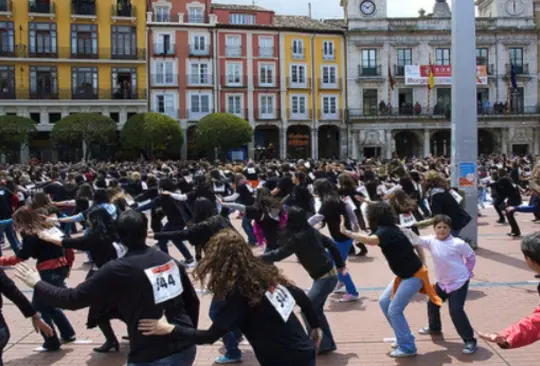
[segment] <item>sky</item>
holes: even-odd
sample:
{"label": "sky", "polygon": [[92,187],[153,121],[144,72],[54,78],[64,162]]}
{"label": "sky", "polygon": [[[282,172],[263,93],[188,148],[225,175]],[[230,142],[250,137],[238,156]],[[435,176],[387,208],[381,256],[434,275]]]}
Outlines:
{"label": "sky", "polygon": [[[251,5],[254,1],[256,5],[272,10],[276,11],[277,14],[300,15],[308,15],[308,3],[312,3],[312,17],[317,19],[324,18],[343,18],[343,11],[340,5],[340,0],[213,0],[217,3],[246,4]],[[435,0],[388,0],[388,15],[391,17],[414,17],[418,16],[418,10],[421,8],[425,9],[428,13],[432,11]],[[447,2],[451,5],[451,1]]]}

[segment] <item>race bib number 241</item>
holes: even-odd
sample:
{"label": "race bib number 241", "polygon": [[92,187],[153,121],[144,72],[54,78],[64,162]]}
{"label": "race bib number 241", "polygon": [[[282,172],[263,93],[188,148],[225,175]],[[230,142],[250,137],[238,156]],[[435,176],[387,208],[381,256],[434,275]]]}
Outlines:
{"label": "race bib number 241", "polygon": [[180,271],[176,263],[177,262],[171,261],[163,265],[149,268],[144,271],[152,286],[155,304],[159,304],[172,299],[182,294],[183,288],[180,275]]}

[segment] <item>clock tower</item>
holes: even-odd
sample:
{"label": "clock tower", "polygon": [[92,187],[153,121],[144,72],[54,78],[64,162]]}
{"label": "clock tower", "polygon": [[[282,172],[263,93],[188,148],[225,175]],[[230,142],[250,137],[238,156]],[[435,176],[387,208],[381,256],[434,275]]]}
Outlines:
{"label": "clock tower", "polygon": [[534,0],[477,0],[477,5],[480,18],[481,17],[508,18],[530,18],[534,16]]}
{"label": "clock tower", "polygon": [[387,0],[342,0],[342,6],[344,7],[345,15],[348,20],[358,20],[379,19],[387,17]]}

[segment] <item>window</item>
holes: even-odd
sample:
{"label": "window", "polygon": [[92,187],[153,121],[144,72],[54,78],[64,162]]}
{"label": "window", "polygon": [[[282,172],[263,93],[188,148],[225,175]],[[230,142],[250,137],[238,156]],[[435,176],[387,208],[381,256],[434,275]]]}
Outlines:
{"label": "window", "polygon": [[376,68],[377,60],[377,51],[374,49],[365,49],[363,50],[362,51],[362,67],[365,69],[372,69]]}
{"label": "window", "polygon": [[523,48],[510,48],[509,51],[510,55],[510,59],[511,65],[514,65],[516,73],[519,74],[524,74],[525,68],[523,61]]}
{"label": "window", "polygon": [[242,108],[242,99],[241,95],[228,95],[227,98],[227,113],[234,114],[238,116],[243,117]]}
{"label": "window", "polygon": [[275,65],[273,64],[259,64],[259,85],[262,86],[274,86],[274,71]]}
{"label": "window", "polygon": [[325,85],[336,85],[337,83],[337,67],[335,66],[323,66],[322,69],[322,84]]}
{"label": "window", "polygon": [[436,103],[434,107],[433,114],[440,115],[444,115],[451,107],[451,88],[440,87],[436,89],[436,97],[437,95]]}
{"label": "window", "polygon": [[512,92],[511,91],[510,104],[510,111],[513,113],[523,113],[524,111],[524,88],[522,87],[518,87],[517,89]]}
{"label": "window", "polygon": [[170,11],[169,7],[156,7],[155,10],[155,21],[158,22],[168,22],[170,21],[170,17],[169,15]]}
{"label": "window", "polygon": [[188,22],[191,23],[204,23],[204,9],[201,7],[192,7],[188,9]]}
{"label": "window", "polygon": [[137,68],[113,68],[112,71],[113,99],[137,99]]}
{"label": "window", "polygon": [[303,40],[293,40],[292,43],[292,57],[296,59],[303,59],[304,57],[304,44]]}
{"label": "window", "polygon": [[15,99],[15,66],[0,66],[0,99]]}
{"label": "window", "polygon": [[178,117],[175,110],[175,99],[176,95],[172,94],[156,94],[155,99],[154,111],[160,113],[164,114],[175,119]]}
{"label": "window", "polygon": [[177,81],[175,78],[174,71],[175,65],[173,61],[155,61],[154,66],[155,64],[155,70],[154,83],[164,85],[176,85]]}
{"label": "window", "polygon": [[171,55],[175,54],[175,46],[172,41],[172,37],[171,34],[168,34],[165,33],[161,34],[157,34],[156,39],[156,43],[154,47],[154,54],[161,55]]}
{"label": "window", "polygon": [[190,108],[189,119],[193,120],[195,119],[199,119],[210,113],[211,113],[211,94],[190,94]]}
{"label": "window", "polygon": [[323,58],[328,60],[332,60],[335,59],[335,54],[334,41],[324,41],[323,44]]}
{"label": "window", "polygon": [[412,49],[408,48],[404,49],[398,49],[397,52],[397,67],[395,71],[395,75],[402,76],[406,73],[404,73],[405,66],[410,65],[412,65]]}
{"label": "window", "polygon": [[227,36],[226,39],[226,56],[233,57],[237,57],[241,56],[241,37],[239,36]]}
{"label": "window", "polygon": [[489,52],[488,48],[477,48],[476,51],[476,64],[479,65],[486,65],[486,67],[489,63],[488,50]]}
{"label": "window", "polygon": [[272,37],[266,37],[261,36],[260,38],[259,36],[259,56],[262,57],[273,57],[274,55],[274,38]]}
{"label": "window", "polygon": [[210,71],[209,73],[210,68],[208,63],[192,63],[190,66],[190,84],[195,85],[201,85],[210,84]]}
{"label": "window", "polygon": [[323,96],[322,99],[322,112],[323,118],[326,117],[331,117],[336,118],[338,115],[337,104],[337,96]]}
{"label": "window", "polygon": [[230,24],[241,24],[239,25],[246,24],[255,24],[256,20],[256,18],[254,14],[247,14],[231,13],[229,16],[229,20]]}
{"label": "window", "polygon": [[41,113],[30,113],[30,119],[34,121],[35,123],[39,124],[41,121]]}
{"label": "window", "polygon": [[436,65],[451,65],[451,53],[449,48],[437,48],[436,51]]}
{"label": "window", "polygon": [[52,67],[46,66],[42,67],[30,66],[30,97],[34,99],[54,99],[58,97],[57,72],[56,67]]}
{"label": "window", "polygon": [[14,56],[14,33],[13,22],[0,22],[0,56]]}
{"label": "window", "polygon": [[226,66],[226,85],[242,85],[242,64],[240,63],[227,63]]}
{"label": "window", "polygon": [[275,108],[274,103],[275,99],[274,95],[261,95],[260,98],[259,103],[260,113],[259,115],[261,119],[268,119],[275,118]]}
{"label": "window", "polygon": [[62,117],[61,113],[49,113],[48,118],[49,116],[49,123],[52,124],[56,123],[57,122],[62,119]]}
{"label": "window", "polygon": [[192,37],[191,52],[194,55],[205,55],[209,54],[209,49],[206,35],[193,35]]}
{"label": "window", "polygon": [[29,51],[30,57],[56,57],[57,51],[57,31],[56,24],[52,23],[29,23]]}
{"label": "window", "polygon": [[98,99],[98,69],[94,67],[72,67],[72,93],[73,99]]}
{"label": "window", "polygon": [[291,83],[294,84],[306,84],[306,66],[304,65],[291,65]]}
{"label": "window", "polygon": [[291,117],[307,117],[307,108],[306,110],[307,102],[307,97],[305,96],[291,96]]}
{"label": "window", "polygon": [[93,58],[97,57],[98,53],[98,39],[97,25],[77,24],[71,24],[71,49],[72,57]]}
{"label": "window", "polygon": [[364,115],[368,115],[377,114],[378,108],[378,93],[377,89],[364,89],[363,92],[363,111]]}
{"label": "window", "polygon": [[137,36],[135,27],[125,26],[112,26],[112,59],[136,59],[138,55],[137,44]]}

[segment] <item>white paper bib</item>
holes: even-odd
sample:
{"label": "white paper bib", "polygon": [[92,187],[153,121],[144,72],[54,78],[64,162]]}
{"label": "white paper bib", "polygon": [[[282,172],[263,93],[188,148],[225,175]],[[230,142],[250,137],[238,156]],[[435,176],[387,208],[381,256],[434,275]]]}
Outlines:
{"label": "white paper bib", "polygon": [[268,291],[264,294],[270,303],[275,309],[284,321],[287,322],[294,309],[296,303],[293,297],[287,288],[281,285],[278,285],[273,292]]}
{"label": "white paper bib", "polygon": [[113,241],[113,246],[115,249],[117,256],[117,258],[121,258],[125,256],[127,252],[127,251],[126,247],[118,243],[114,242]]}
{"label": "white paper bib", "polygon": [[154,301],[156,305],[172,299],[182,294],[183,288],[180,275],[180,271],[176,263],[172,260],[163,265],[149,268],[144,271],[153,289]]}
{"label": "white paper bib", "polygon": [[65,235],[63,231],[57,227],[55,226],[45,231],[50,235],[55,239],[60,240],[62,240],[63,239]]}
{"label": "white paper bib", "polygon": [[349,196],[346,196],[342,198],[343,202],[350,207],[352,211],[355,211],[357,209],[353,201]]}
{"label": "white paper bib", "polygon": [[449,191],[452,196],[456,201],[459,205],[462,202],[463,198],[461,195],[453,190],[451,190]]}
{"label": "white paper bib", "polygon": [[408,212],[410,213],[400,214],[399,216],[400,222],[400,226],[408,228],[414,226],[417,222],[416,218],[415,217],[412,213]]}

